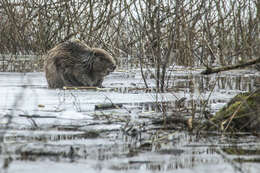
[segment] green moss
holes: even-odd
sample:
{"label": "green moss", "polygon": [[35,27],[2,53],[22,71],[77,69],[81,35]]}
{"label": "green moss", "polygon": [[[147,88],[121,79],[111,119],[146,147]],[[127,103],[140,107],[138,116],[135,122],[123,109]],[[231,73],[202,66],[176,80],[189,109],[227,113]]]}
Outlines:
{"label": "green moss", "polygon": [[[230,131],[259,131],[260,129],[260,90],[259,90],[254,93],[245,93],[239,94],[232,99],[231,100],[227,105],[218,112],[211,118],[211,122],[212,122],[218,126],[213,126],[207,128],[210,130],[220,130],[215,127],[224,128],[228,125],[228,129]],[[230,124],[229,125],[227,124],[230,120]],[[232,119],[231,121],[232,114],[233,115],[234,115]]]}

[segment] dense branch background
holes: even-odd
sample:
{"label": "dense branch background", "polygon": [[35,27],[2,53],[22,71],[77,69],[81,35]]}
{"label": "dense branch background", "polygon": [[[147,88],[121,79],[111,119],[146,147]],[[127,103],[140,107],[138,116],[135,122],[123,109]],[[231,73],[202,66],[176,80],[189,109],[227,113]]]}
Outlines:
{"label": "dense branch background", "polygon": [[[43,0],[0,0],[0,54],[5,55],[40,55],[38,57],[57,44],[63,41],[75,38],[82,40],[92,47],[100,47],[105,49],[122,61],[135,62],[144,66],[151,65],[159,69],[173,63],[179,65],[191,66],[200,65],[208,66],[215,65],[228,65],[258,57],[260,56],[260,0],[192,0],[188,1],[176,0],[116,0],[112,1],[108,0],[103,1],[93,0],[57,0],[53,1]],[[160,70],[155,73],[158,79],[161,77]]]}

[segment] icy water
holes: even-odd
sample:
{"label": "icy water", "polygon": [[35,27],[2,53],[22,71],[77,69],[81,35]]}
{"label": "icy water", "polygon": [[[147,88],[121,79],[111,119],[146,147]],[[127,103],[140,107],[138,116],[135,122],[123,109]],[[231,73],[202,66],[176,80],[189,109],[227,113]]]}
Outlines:
{"label": "icy water", "polygon": [[[106,78],[103,84],[106,88],[99,90],[70,90],[48,89],[43,73],[0,73],[0,131],[2,138],[0,152],[1,170],[7,172],[31,173],[36,172],[92,172],[96,173],[105,172],[176,172],[180,173],[197,172],[246,172],[257,173],[260,169],[260,138],[254,135],[244,133],[230,136],[204,132],[199,134],[185,130],[177,124],[173,124],[165,130],[162,125],[154,124],[153,119],[161,117],[165,106],[167,106],[168,115],[179,113],[183,116],[191,116],[191,110],[195,110],[197,116],[201,116],[205,108],[209,114],[217,111],[235,95],[241,92],[251,91],[260,86],[260,73],[255,71],[241,70],[222,73],[218,75],[204,76],[199,75],[200,70],[193,70],[180,69],[171,72],[171,77],[169,81],[170,90],[164,93],[156,94],[153,88],[155,82],[152,77],[147,80],[151,89],[145,91],[143,81],[138,70],[126,72],[115,72]],[[94,109],[99,105],[112,103],[118,104],[120,108],[108,109]]]}

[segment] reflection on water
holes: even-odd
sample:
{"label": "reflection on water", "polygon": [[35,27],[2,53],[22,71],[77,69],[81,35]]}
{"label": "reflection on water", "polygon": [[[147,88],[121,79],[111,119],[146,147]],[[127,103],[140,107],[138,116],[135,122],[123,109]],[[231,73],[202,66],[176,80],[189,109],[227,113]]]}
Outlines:
{"label": "reflection on water", "polygon": [[[69,133],[78,133],[78,134],[82,132],[68,132],[67,137],[58,137],[62,131],[58,132],[56,131],[52,136],[47,133],[44,141],[37,139],[28,139],[27,143],[23,142],[23,144],[8,142],[15,148],[9,147],[15,150],[16,158],[20,160],[31,161],[35,161],[43,159],[47,159],[53,162],[58,162],[69,159],[70,162],[79,162],[89,164],[89,162],[94,163],[93,168],[95,170],[118,170],[122,171],[143,169],[146,171],[170,171],[188,168],[192,168],[204,165],[224,165],[235,164],[239,162],[243,163],[248,162],[253,162],[257,163],[260,157],[259,154],[259,139],[249,136],[242,135],[236,138],[236,143],[232,143],[228,137],[221,138],[219,135],[215,136],[199,137],[193,134],[189,134],[186,132],[173,132],[170,136],[165,134],[160,136],[161,139],[153,142],[144,148],[143,144],[154,137],[154,134],[146,134],[142,137],[125,140],[125,136],[121,133],[112,132],[113,135],[108,138],[85,138],[73,137]],[[220,152],[223,151],[230,160],[224,159]],[[220,170],[212,171],[213,172],[217,172]],[[20,137],[23,135],[20,132]],[[254,147],[250,146],[251,143]]]}
{"label": "reflection on water", "polygon": [[[260,76],[243,76],[239,75],[235,76],[231,75],[223,76],[204,76],[200,75],[196,74],[198,75],[189,75],[191,76],[183,75],[179,75],[175,76],[173,75],[170,79],[167,85],[168,86],[167,91],[178,92],[183,91],[192,93],[198,91],[201,93],[208,91],[210,91],[214,88],[215,91],[222,90],[226,90],[251,91],[256,88],[260,86]],[[127,87],[121,86],[123,87],[114,88],[115,91],[122,93],[142,93],[144,92],[149,93],[156,92],[156,88],[155,87],[147,88]]]}

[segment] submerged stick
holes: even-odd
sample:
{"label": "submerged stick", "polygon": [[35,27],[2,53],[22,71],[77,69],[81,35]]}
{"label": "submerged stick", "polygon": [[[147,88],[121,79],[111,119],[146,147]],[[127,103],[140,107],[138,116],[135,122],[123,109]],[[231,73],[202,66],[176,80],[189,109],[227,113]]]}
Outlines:
{"label": "submerged stick", "polygon": [[95,110],[99,110],[110,109],[120,108],[124,105],[120,104],[106,103],[107,104],[103,104],[95,105]]}
{"label": "submerged stick", "polygon": [[20,117],[33,118],[57,118],[57,116],[48,116],[34,115],[20,114],[19,115]]}

